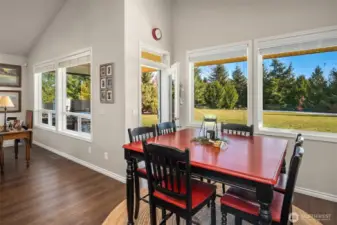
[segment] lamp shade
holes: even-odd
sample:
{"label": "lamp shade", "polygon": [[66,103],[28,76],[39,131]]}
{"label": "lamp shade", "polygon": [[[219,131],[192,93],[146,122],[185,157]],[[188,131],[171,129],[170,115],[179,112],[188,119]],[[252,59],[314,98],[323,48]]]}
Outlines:
{"label": "lamp shade", "polygon": [[8,96],[1,96],[0,99],[0,107],[15,107],[10,97]]}

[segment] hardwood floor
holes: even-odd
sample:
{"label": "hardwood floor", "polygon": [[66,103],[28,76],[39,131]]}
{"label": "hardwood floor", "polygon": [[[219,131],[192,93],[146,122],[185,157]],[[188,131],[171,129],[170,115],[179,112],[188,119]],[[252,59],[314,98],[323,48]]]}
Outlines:
{"label": "hardwood floor", "polygon": [[[101,224],[115,206],[119,204],[125,197],[125,185],[119,182],[61,157],[39,147],[34,145],[32,149],[31,160],[31,167],[26,170],[24,150],[20,145],[18,161],[14,160],[14,148],[5,148],[5,174],[0,179],[0,225],[7,225],[97,225]],[[294,204],[310,214],[331,214],[330,220],[319,220],[324,224],[329,225],[333,225],[337,224],[337,203],[327,201],[295,193]]]}
{"label": "hardwood floor", "polygon": [[0,225],[49,225],[53,224],[58,225],[95,225],[101,224],[115,206],[119,204],[125,197],[125,185],[108,177],[91,170],[34,145],[31,152],[31,166],[28,170],[25,166],[25,159],[24,148],[20,145],[18,161],[14,160],[14,149],[11,147],[5,149],[5,172],[0,181]]}

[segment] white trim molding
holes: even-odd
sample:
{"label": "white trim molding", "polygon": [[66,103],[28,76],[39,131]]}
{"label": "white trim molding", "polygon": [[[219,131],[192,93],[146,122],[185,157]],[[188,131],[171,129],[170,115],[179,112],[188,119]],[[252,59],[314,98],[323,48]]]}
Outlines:
{"label": "white trim molding", "polygon": [[317,191],[301,187],[296,187],[295,190],[295,192],[317,198],[334,202],[337,202],[337,195],[335,195],[328,193]]}
{"label": "white trim molding", "polygon": [[35,141],[33,141],[33,145],[34,144],[45,149],[58,155],[65,158],[70,160],[76,163],[86,167],[95,171],[102,174],[114,179],[123,183],[126,183],[126,177],[120,176],[122,175],[117,174],[88,162],[58,150],[39,142]]}

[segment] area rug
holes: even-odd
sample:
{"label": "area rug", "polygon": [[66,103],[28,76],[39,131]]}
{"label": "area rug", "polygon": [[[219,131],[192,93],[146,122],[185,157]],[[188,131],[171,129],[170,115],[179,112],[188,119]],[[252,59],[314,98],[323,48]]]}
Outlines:
{"label": "area rug", "polygon": [[[110,214],[106,219],[102,225],[127,225],[127,213],[126,200],[122,201]],[[298,221],[295,222],[294,225],[323,225],[316,220],[308,214],[302,210],[295,206],[293,206],[293,213],[298,216]],[[140,206],[140,210],[139,214],[138,219],[134,221],[136,225],[150,225],[149,210],[149,205],[141,200]],[[193,221],[201,225],[206,225],[210,224],[210,209],[206,206],[193,217]],[[217,208],[217,213],[216,217],[217,221],[217,225],[221,225],[221,217],[220,206],[219,201],[217,201],[216,210]],[[227,225],[234,225],[234,216],[228,213],[227,220]],[[174,214],[166,223],[168,225],[176,225],[176,220]],[[160,219],[161,215],[161,211],[157,209],[157,224],[159,224]],[[181,219],[180,225],[185,225],[184,219]],[[242,225],[250,225],[247,222],[243,221]],[[142,196],[146,194],[146,190],[142,191]]]}

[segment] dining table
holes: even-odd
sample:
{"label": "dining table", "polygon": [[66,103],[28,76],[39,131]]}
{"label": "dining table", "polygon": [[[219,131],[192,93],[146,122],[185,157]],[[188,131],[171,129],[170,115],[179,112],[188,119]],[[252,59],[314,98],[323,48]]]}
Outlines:
{"label": "dining table", "polygon": [[[257,201],[260,206],[259,215],[259,224],[268,225],[272,223],[270,206],[273,200],[273,187],[277,182],[281,171],[285,171],[285,158],[288,140],[274,137],[262,136],[242,136],[219,132],[218,137],[227,140],[227,146],[224,148],[218,148],[212,145],[205,145],[191,140],[200,136],[199,129],[187,128],[168,134],[146,139],[147,143],[154,143],[177,148],[183,151],[189,148],[190,154],[190,158],[191,170],[194,175],[209,179],[226,184],[244,188],[255,192]],[[133,215],[134,205],[134,176],[133,171],[134,162],[144,160],[143,146],[141,142],[135,142],[123,145],[127,167],[126,171],[127,175],[126,177],[128,225],[134,225]]]}

